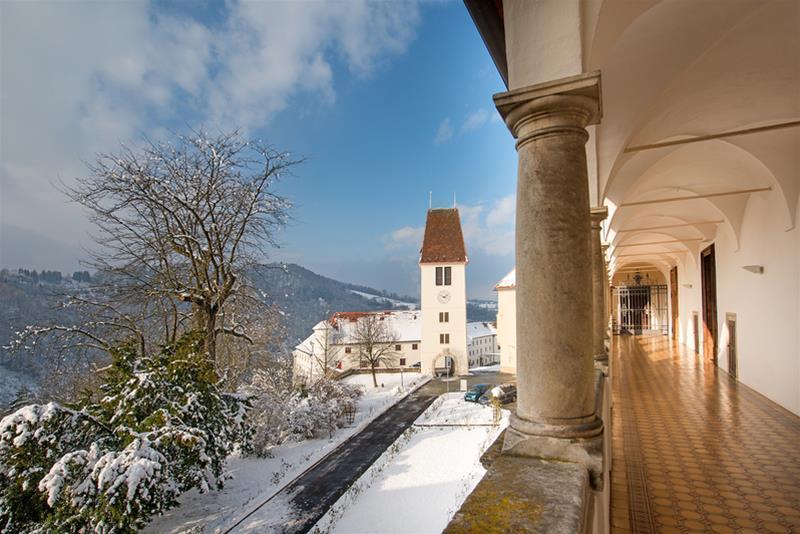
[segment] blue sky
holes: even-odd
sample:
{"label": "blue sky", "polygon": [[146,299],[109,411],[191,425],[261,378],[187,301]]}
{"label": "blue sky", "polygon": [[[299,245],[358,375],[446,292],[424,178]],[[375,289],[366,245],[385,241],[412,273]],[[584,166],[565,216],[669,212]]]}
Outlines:
{"label": "blue sky", "polygon": [[278,189],[295,203],[293,224],[280,235],[283,246],[273,258],[295,262],[330,277],[406,293],[417,293],[417,257],[430,190],[434,206],[451,206],[456,193],[471,262],[468,271],[468,292],[473,297],[492,297],[491,285],[513,266],[513,214],[516,160],[512,139],[492,107],[491,95],[504,87],[461,1],[409,4],[352,2],[168,3],[0,3],[0,76],[3,118],[0,127],[1,265],[74,270],[88,240],[89,225],[77,207],[67,204],[51,184],[57,177],[67,181],[83,172],[83,163],[98,152],[113,150],[122,142],[134,143],[144,136],[158,138],[198,124],[212,131],[240,127],[248,134],[308,159]]}

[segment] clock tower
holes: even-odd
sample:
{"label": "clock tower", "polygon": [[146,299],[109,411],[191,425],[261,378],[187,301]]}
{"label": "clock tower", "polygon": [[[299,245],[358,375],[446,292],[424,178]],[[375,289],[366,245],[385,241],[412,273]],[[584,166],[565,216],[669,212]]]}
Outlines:
{"label": "clock tower", "polygon": [[419,261],[421,278],[421,373],[431,374],[452,364],[455,374],[463,375],[468,373],[468,361],[466,331],[466,291],[465,268],[468,261],[465,248],[458,209],[430,209],[427,214],[424,237]]}

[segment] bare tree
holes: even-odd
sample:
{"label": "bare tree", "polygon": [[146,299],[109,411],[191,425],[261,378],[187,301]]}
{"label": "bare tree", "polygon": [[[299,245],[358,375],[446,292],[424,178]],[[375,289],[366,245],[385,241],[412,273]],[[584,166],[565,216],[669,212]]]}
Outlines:
{"label": "bare tree", "polygon": [[368,362],[371,369],[374,387],[378,386],[376,375],[376,368],[382,364],[386,366],[393,364],[397,356],[394,347],[398,341],[398,337],[381,315],[372,313],[360,318],[355,325],[352,335],[353,343],[358,346],[360,360]]}
{"label": "bare tree", "polygon": [[255,263],[266,259],[267,248],[277,246],[276,231],[288,222],[289,201],[271,191],[274,182],[300,161],[257,142],[250,142],[236,132],[212,137],[204,133],[179,138],[173,143],[151,143],[140,149],[123,148],[116,154],[101,154],[90,168],[90,176],[78,179],[74,186],[63,186],[66,195],[87,210],[98,231],[94,237],[98,246],[89,265],[102,274],[92,292],[74,304],[86,309],[84,324],[30,328],[21,334],[17,344],[24,344],[33,336],[49,335],[58,338],[61,348],[78,347],[107,351],[123,338],[136,338],[143,353],[151,343],[170,343],[188,329],[204,332],[204,350],[216,361],[221,338],[231,338],[253,346],[265,341],[254,337],[253,323],[263,323],[266,316],[274,312],[245,280],[245,271]]}

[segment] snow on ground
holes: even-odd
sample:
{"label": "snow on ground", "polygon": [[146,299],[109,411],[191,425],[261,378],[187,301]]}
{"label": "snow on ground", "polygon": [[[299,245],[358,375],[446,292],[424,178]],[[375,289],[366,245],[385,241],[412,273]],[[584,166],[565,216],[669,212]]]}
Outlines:
{"label": "snow on ground", "polygon": [[386,410],[429,379],[417,373],[404,373],[402,379],[404,387],[400,387],[402,376],[398,373],[377,373],[379,388],[373,388],[371,374],[364,375],[358,374],[345,377],[344,381],[364,387],[365,394],[359,401],[354,423],[335,432],[332,440],[325,437],[282,445],[271,449],[271,458],[242,457],[234,456],[229,459],[228,467],[233,478],[227,481],[223,490],[202,494],[194,490],[181,496],[179,506],[156,518],[146,527],[145,532],[157,533],[180,532],[222,532],[272,495],[279,491],[291,481]]}
{"label": "snow on ground", "polygon": [[507,425],[509,412],[504,410],[500,426],[493,426],[493,408],[463,401],[463,393],[448,393],[437,399],[397,441],[368,469],[319,522],[314,531],[352,534],[372,532],[391,533],[416,533],[441,532],[485,473],[479,458]]}
{"label": "snow on ground", "polygon": [[484,366],[469,367],[469,372],[476,372],[480,373],[485,372],[498,372],[500,363],[495,363]]}

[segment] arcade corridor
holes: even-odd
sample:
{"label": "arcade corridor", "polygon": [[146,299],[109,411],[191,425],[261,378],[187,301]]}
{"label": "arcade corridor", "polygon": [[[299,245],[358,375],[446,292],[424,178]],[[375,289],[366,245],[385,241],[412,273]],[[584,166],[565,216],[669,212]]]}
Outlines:
{"label": "arcade corridor", "polygon": [[800,418],[736,381],[670,340],[667,336],[614,336],[614,390],[612,492],[611,518],[612,532],[800,532]]}

